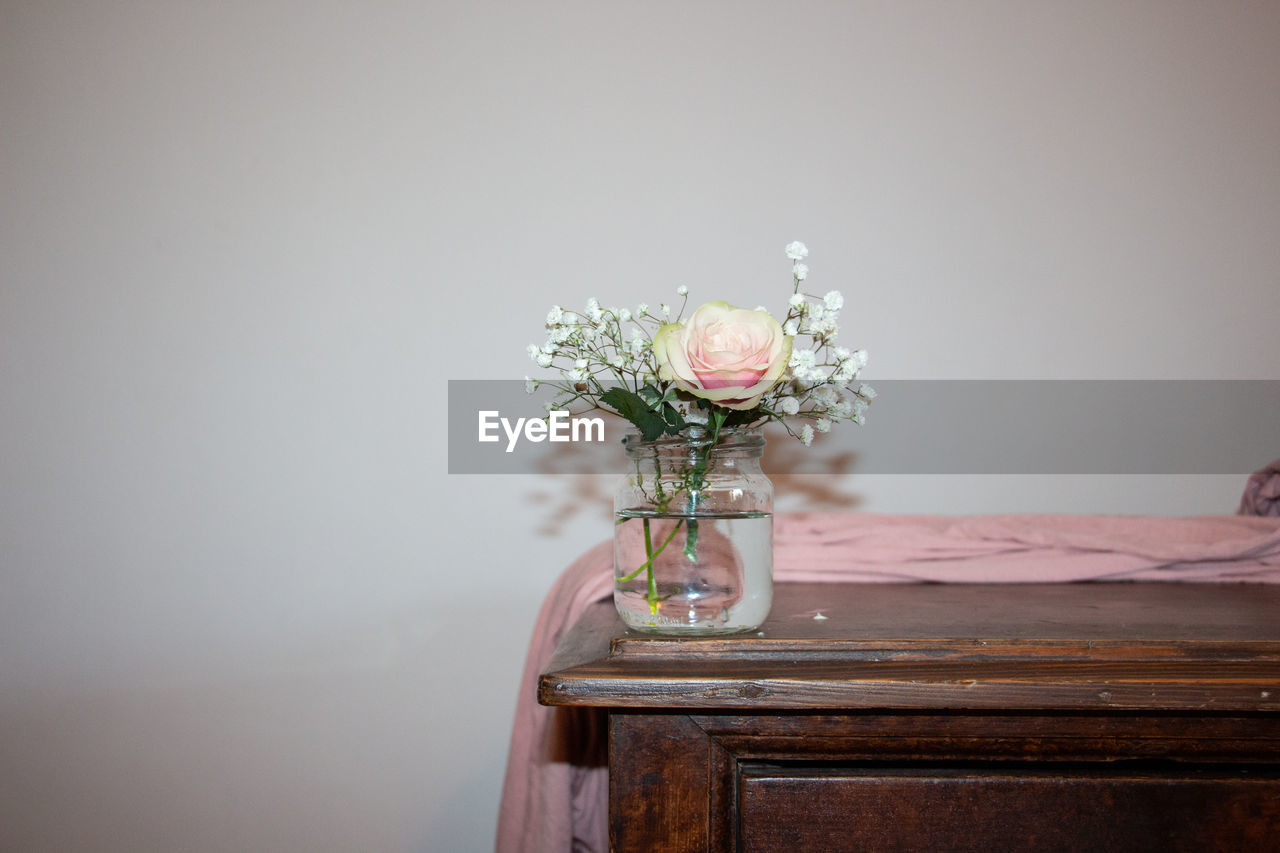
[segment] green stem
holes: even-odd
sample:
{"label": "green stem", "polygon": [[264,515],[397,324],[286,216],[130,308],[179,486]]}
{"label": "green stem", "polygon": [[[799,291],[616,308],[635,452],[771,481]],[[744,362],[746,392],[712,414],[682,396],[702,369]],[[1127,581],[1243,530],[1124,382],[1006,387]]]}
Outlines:
{"label": "green stem", "polygon": [[672,540],[683,524],[685,519],[677,520],[671,531],[656,549],[653,546],[650,519],[644,517],[643,522],[646,561],[631,573],[618,579],[617,583],[624,583],[633,580],[643,571],[647,572],[647,590],[646,599],[649,604],[652,614],[656,615],[660,599],[657,594],[656,576],[653,571],[654,562]]}
{"label": "green stem", "polygon": [[[645,519],[645,535],[647,559],[646,564],[648,566],[646,574],[647,580],[647,593],[646,598],[650,607],[651,615],[656,616],[658,611],[658,598],[655,572],[653,570],[653,555],[648,553],[651,547],[650,533],[648,519]],[[666,544],[670,542],[679,524],[679,521],[659,550],[665,549]]]}
{"label": "green stem", "polygon": [[697,548],[699,529],[699,524],[697,518],[689,517],[687,524],[687,529],[686,542],[683,551],[686,558],[692,563],[697,561]]}
{"label": "green stem", "polygon": [[649,519],[645,518],[643,522],[645,534],[645,543],[647,560],[631,573],[618,579],[620,583],[632,580],[647,569],[651,571],[653,562],[662,552],[674,537],[685,519],[678,520],[670,533],[656,550],[652,549],[650,534]]}

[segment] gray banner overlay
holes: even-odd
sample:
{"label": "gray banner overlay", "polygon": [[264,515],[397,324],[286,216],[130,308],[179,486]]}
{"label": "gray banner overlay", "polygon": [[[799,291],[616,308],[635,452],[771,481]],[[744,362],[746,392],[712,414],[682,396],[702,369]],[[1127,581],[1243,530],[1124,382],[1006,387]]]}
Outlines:
{"label": "gray banner overlay", "polygon": [[[866,413],[866,426],[843,422],[805,448],[775,423],[766,427],[765,472],[796,474],[998,474],[1247,475],[1280,457],[1280,380],[871,380],[878,395]],[[580,417],[603,419],[603,425],[578,423],[576,441],[569,419],[556,428],[558,441],[518,426],[520,418],[541,419],[552,394],[542,387],[530,396],[523,381],[450,380],[448,396],[449,474],[616,474],[626,470],[620,439],[632,426],[618,417],[595,411]],[[479,441],[481,414],[488,412],[486,433],[493,441]]]}

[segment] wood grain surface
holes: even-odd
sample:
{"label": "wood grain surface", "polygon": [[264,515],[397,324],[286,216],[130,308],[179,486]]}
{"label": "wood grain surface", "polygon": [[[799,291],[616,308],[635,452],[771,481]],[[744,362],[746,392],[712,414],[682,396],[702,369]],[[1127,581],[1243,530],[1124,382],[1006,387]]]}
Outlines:
{"label": "wood grain surface", "polygon": [[568,637],[540,682],[540,700],[547,704],[609,707],[750,708],[1161,709],[1280,710],[1280,589],[1261,585],[1180,584],[914,585],[778,584],[773,614],[758,633],[681,640],[627,633],[608,602],[597,602]]}

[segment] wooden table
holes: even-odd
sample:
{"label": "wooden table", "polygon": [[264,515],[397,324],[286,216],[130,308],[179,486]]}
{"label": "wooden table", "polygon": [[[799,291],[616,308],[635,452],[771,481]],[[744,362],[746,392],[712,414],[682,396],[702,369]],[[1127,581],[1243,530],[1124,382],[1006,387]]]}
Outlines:
{"label": "wooden table", "polygon": [[876,585],[854,584],[778,584],[772,616],[757,634],[677,641],[626,633],[608,601],[593,606],[566,637],[539,682],[543,704],[603,708],[609,715],[610,831],[614,851],[1120,851],[1280,851],[1280,586],[1221,584]]}

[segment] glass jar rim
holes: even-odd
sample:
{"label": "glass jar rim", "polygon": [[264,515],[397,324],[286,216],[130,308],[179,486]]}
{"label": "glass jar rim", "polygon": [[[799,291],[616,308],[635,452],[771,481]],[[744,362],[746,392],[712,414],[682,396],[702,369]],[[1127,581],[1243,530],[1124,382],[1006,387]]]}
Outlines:
{"label": "glass jar rim", "polygon": [[747,449],[762,448],[766,442],[761,426],[721,428],[717,442],[713,442],[710,434],[704,427],[692,426],[682,433],[675,435],[664,435],[652,440],[646,440],[639,432],[629,431],[621,440],[628,452],[646,449],[659,450],[672,450],[715,446],[724,449]]}

